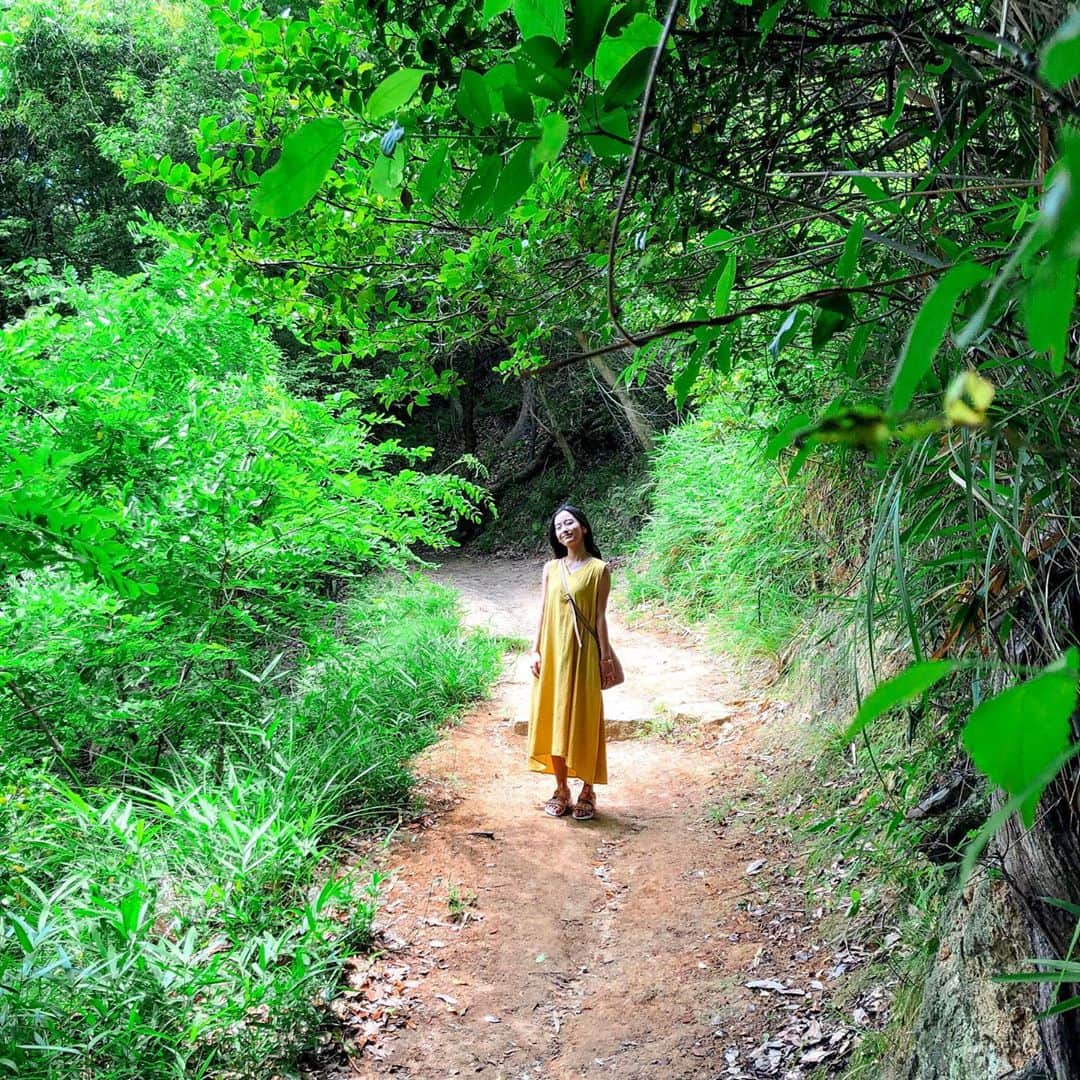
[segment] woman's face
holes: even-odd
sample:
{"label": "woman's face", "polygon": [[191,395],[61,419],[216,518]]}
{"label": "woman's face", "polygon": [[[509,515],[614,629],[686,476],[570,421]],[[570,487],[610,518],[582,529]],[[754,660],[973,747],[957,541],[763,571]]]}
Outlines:
{"label": "woman's face", "polygon": [[560,511],[554,519],[554,525],[556,537],[560,543],[567,547],[575,546],[579,543],[584,541],[585,532],[580,522],[569,511]]}

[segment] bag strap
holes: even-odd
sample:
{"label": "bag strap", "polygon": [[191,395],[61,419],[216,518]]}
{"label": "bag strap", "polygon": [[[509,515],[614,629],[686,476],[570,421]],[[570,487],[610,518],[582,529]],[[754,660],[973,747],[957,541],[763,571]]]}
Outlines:
{"label": "bag strap", "polygon": [[596,642],[599,651],[600,645],[597,632],[591,623],[584,617],[574,599],[570,590],[568,575],[562,558],[558,559],[562,580],[564,595],[571,605],[574,612],[574,629],[579,648],[583,647],[579,624],[579,619],[584,625]]}

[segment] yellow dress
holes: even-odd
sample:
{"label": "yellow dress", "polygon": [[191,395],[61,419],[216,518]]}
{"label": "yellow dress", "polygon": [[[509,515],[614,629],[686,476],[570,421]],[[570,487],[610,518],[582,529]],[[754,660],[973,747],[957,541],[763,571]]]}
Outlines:
{"label": "yellow dress", "polygon": [[[566,758],[568,775],[592,784],[607,784],[605,740],[597,642],[584,626],[580,627],[581,645],[575,636],[573,608],[565,597],[559,559],[547,563],[546,586],[540,635],[540,675],[533,683],[528,745],[529,770],[552,774],[552,756]],[[595,628],[598,587],[607,565],[595,557],[574,572],[566,571],[571,594],[585,619]]]}

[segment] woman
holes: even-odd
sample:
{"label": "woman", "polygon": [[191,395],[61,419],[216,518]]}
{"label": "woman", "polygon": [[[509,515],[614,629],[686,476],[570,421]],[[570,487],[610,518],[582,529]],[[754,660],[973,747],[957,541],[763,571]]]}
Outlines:
{"label": "woman", "polygon": [[603,711],[601,691],[614,683],[614,668],[605,613],[610,589],[610,572],[601,557],[586,515],[574,506],[562,505],[549,522],[549,540],[556,557],[544,565],[541,615],[533,645],[531,669],[534,676],[528,746],[529,770],[555,775],[557,788],[543,809],[549,816],[562,817],[571,809],[570,775],[585,782],[571,811],[575,820],[591,820],[595,811],[594,784],[607,783]]}

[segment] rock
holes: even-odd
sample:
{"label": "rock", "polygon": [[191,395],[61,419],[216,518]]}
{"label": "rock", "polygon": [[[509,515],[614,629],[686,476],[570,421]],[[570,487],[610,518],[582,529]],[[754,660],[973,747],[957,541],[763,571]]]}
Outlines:
{"label": "rock", "polygon": [[975,884],[969,900],[958,894],[941,917],[942,943],[925,983],[921,1009],[915,1027],[913,1045],[904,1075],[905,1080],[971,1080],[976,1077],[991,1080],[1014,1075],[1040,1057],[1040,1044],[1034,1020],[1035,993],[1029,984],[991,982],[993,975],[1024,970],[1028,951],[1026,926],[1004,882],[982,878]]}
{"label": "rock", "polygon": [[[627,740],[649,732],[650,726],[649,721],[645,719],[605,719],[606,738],[610,742]],[[513,722],[511,729],[513,735],[524,737],[528,735],[528,719],[519,719]]]}
{"label": "rock", "polygon": [[731,705],[713,701],[700,701],[696,702],[683,702],[669,708],[673,724],[701,727],[715,727],[722,726],[732,720],[736,711]]}

